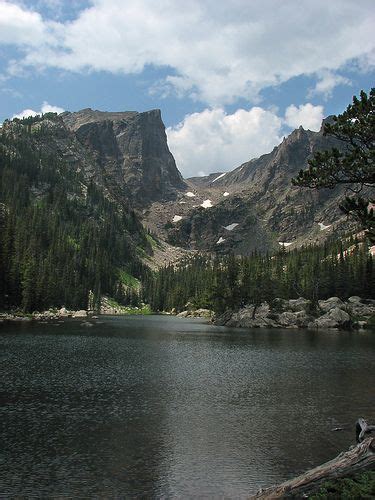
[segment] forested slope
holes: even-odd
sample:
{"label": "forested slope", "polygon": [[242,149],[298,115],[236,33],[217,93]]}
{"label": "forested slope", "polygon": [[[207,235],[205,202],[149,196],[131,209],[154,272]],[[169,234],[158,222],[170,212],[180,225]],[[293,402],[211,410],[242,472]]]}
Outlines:
{"label": "forested slope", "polygon": [[102,293],[122,299],[125,289],[121,281],[123,276],[129,274],[140,278],[146,271],[139,254],[151,251],[145,232],[135,214],[127,204],[114,199],[99,185],[87,178],[82,171],[45,146],[50,142],[57,129],[53,124],[60,119],[53,115],[5,123],[0,132],[0,308],[21,308],[26,311],[41,310],[53,306],[63,306],[76,309],[88,307],[89,295],[94,305],[99,303]]}
{"label": "forested slope", "polygon": [[265,301],[271,303],[275,298],[293,299],[301,296],[310,299],[313,308],[319,299],[325,299],[332,296],[338,296],[343,299],[356,295],[365,298],[374,298],[375,282],[374,265],[368,242],[353,237],[342,241],[333,240],[320,246],[313,245],[287,252],[283,249],[274,255],[268,254],[264,255],[254,252],[251,256],[245,257],[226,256],[213,258],[203,255],[181,262],[179,266],[170,266],[163,268],[151,282],[147,283],[146,294],[154,310],[170,310],[174,308],[181,312],[189,301],[196,308],[208,308],[220,313],[228,309],[237,309],[246,304],[259,304]]}

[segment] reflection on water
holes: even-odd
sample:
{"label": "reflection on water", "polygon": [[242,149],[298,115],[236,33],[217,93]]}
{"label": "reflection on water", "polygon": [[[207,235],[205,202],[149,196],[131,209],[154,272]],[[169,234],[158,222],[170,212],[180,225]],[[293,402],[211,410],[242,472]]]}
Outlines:
{"label": "reflection on water", "polygon": [[[3,326],[0,331],[1,410],[0,496],[89,497],[168,496],[245,497],[260,487],[279,482],[332,457],[354,441],[354,421],[361,415],[374,421],[375,334],[262,330],[245,331],[209,326],[200,321],[156,316],[152,317],[105,317],[102,323],[88,329],[73,321],[52,325]],[[331,432],[337,426],[345,427],[341,433]]]}

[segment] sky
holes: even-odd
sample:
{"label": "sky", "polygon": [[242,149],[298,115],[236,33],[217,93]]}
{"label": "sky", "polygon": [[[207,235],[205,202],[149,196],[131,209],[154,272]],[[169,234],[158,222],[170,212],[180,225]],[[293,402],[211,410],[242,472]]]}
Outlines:
{"label": "sky", "polygon": [[0,0],[0,120],[50,111],[75,111],[85,108],[113,111],[161,109],[170,148],[184,177],[231,170],[244,162],[268,152],[295,128],[300,126],[315,131],[319,130],[324,116],[341,113],[362,88],[367,92],[374,86],[375,64],[375,0],[220,0],[49,0]]}

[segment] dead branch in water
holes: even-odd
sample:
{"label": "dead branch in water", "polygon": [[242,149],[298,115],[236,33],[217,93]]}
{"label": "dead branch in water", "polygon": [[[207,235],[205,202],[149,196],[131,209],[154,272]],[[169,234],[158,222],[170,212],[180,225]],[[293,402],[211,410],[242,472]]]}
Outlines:
{"label": "dead branch in water", "polygon": [[249,498],[256,499],[272,499],[292,497],[302,498],[316,491],[326,481],[352,476],[359,473],[371,470],[375,470],[375,438],[367,435],[375,431],[375,425],[368,425],[364,419],[360,418],[356,424],[356,435],[358,444],[354,447],[345,452],[340,453],[337,457],[293,479],[276,486],[261,490],[255,495]]}

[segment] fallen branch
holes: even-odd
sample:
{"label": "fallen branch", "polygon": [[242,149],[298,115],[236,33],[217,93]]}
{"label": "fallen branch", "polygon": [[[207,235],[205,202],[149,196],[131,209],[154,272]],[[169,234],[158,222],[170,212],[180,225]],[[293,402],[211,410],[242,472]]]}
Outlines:
{"label": "fallen branch", "polygon": [[370,433],[375,431],[375,425],[368,425],[366,421],[362,418],[359,418],[356,424],[356,438],[358,443],[362,442],[367,434],[371,434]]}
{"label": "fallen branch", "polygon": [[324,482],[341,478],[352,476],[359,473],[371,470],[375,470],[375,438],[366,436],[375,430],[375,426],[369,424],[363,419],[359,419],[356,424],[356,432],[358,444],[354,447],[345,452],[340,453],[336,458],[309,471],[293,479],[276,486],[261,490],[255,495],[249,498],[258,499],[264,499],[291,498],[295,497],[302,498],[314,492],[321,487]]}

